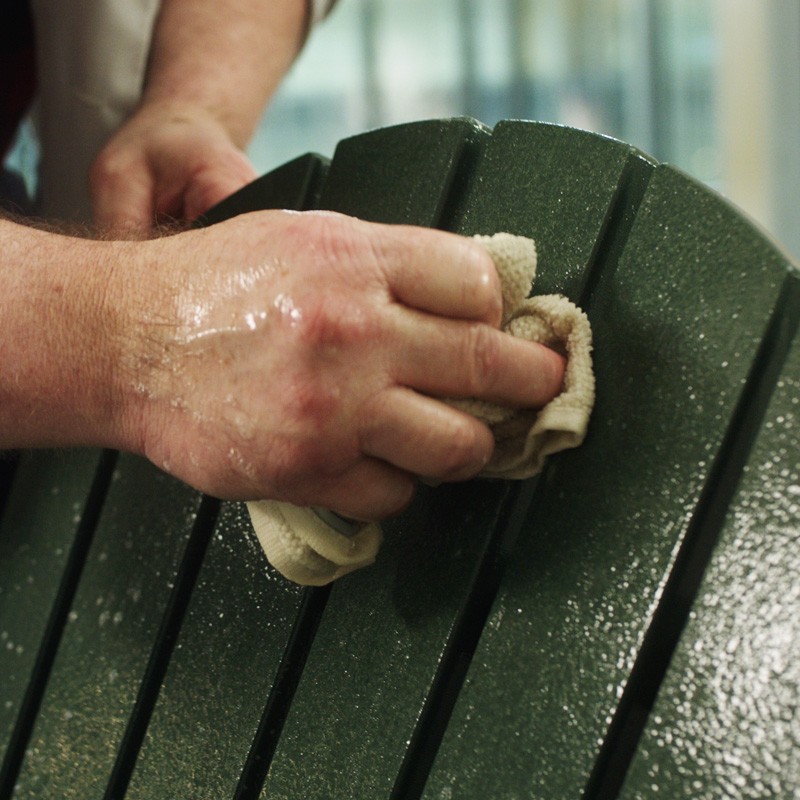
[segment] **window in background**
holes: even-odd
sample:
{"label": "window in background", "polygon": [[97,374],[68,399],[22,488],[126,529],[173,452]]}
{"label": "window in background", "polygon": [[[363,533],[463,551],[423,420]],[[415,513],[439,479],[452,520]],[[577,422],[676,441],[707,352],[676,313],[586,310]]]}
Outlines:
{"label": "window in background", "polygon": [[[309,150],[331,156],[339,139],[376,127],[433,117],[472,116],[491,126],[501,119],[522,118],[566,124],[614,136],[680,168],[731,197],[791,251],[800,256],[800,45],[800,0],[340,0],[331,17],[318,27],[266,114],[249,148],[258,172],[265,172]],[[34,188],[38,153],[32,127],[26,126],[8,160]]]}
{"label": "window in background", "polygon": [[[796,224],[800,162],[800,141],[789,132],[800,130],[800,3],[796,0],[341,0],[330,18],[315,31],[306,49],[265,116],[250,153],[262,172],[309,150],[331,155],[338,140],[370,128],[433,117],[472,116],[490,126],[506,118],[535,119],[576,126],[620,138],[728,194],[796,253],[800,253],[800,227]],[[752,132],[743,116],[749,101],[764,118]]]}
{"label": "window in background", "polygon": [[341,0],[330,19],[318,29],[267,114],[251,153],[262,169],[298,155],[298,148],[331,152],[338,139],[369,128],[431,117],[472,116],[491,126],[501,119],[516,118],[552,121],[604,133],[635,144],[660,159],[682,165],[707,182],[718,182],[713,102],[715,53],[709,0],[406,0]]}
{"label": "window in background", "polygon": [[34,127],[30,120],[26,119],[21,124],[15,140],[6,157],[4,164],[11,170],[17,173],[22,179],[29,197],[34,196],[35,192],[39,155],[39,148],[38,141]]}

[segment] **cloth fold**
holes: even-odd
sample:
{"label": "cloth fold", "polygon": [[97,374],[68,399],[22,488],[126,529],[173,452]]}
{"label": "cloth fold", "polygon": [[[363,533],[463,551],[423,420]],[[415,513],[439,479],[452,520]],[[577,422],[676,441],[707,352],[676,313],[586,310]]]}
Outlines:
{"label": "cloth fold", "polygon": [[[594,400],[594,378],[591,356],[592,342],[591,329],[586,315],[570,301],[561,295],[547,295],[527,298],[535,276],[537,257],[535,243],[531,239],[506,233],[476,237],[492,257],[501,281],[503,296],[503,330],[524,339],[544,344],[562,353],[567,358],[562,392],[542,409],[510,409],[479,400],[449,400],[450,404],[484,421],[492,430],[496,444],[492,458],[482,473],[482,477],[513,479],[529,478],[541,471],[548,456],[565,449],[579,446],[584,440]],[[268,500],[247,503],[255,532],[271,564],[288,579],[304,585],[324,585],[352,571],[374,562],[382,541],[382,531],[377,523],[349,527],[346,520],[339,526],[330,514],[277,501]]]}

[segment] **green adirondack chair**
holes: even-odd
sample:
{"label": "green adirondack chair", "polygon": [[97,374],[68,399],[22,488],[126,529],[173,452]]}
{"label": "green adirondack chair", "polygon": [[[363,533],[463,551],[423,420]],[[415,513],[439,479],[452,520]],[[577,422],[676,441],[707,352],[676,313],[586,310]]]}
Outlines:
{"label": "green adirondack chair", "polygon": [[323,589],[301,589],[280,578],[266,562],[241,505],[203,497],[136,457],[96,450],[22,453],[0,519],[0,798],[223,799],[532,798],[574,800],[660,798],[793,798],[800,792],[800,546],[800,280],[789,259],[736,210],[690,178],[618,141],[564,127],[503,121],[492,132],[470,119],[415,123],[343,140],[331,160],[308,154],[261,178],[210,212],[206,223],[257,208],[333,209],[372,220],[439,227],[467,234],[509,231],[535,238],[540,256],[536,292],[565,294],[587,310],[594,330],[597,402],[585,445],[552,458],[539,478],[519,483],[487,481],[422,490],[408,511],[388,525],[378,563]]}

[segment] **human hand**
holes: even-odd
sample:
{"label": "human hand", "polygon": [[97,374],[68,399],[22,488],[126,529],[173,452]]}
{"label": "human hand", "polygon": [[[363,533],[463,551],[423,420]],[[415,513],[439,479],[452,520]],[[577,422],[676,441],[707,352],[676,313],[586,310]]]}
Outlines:
{"label": "human hand", "polygon": [[95,222],[99,229],[118,234],[146,234],[159,219],[192,220],[255,178],[255,171],[244,154],[232,141],[225,127],[211,114],[196,106],[177,107],[150,103],[142,106],[111,138],[95,160],[90,171],[89,180]]}
{"label": "human hand", "polygon": [[319,505],[356,519],[378,519],[400,510],[411,498],[417,476],[439,480],[463,480],[478,473],[491,456],[494,441],[486,425],[437,398],[476,397],[511,406],[540,407],[560,391],[564,360],[547,348],[500,333],[501,301],[499,281],[489,256],[478,243],[455,235],[410,227],[377,225],[330,213],[256,212],[207,228],[141,243],[131,268],[115,269],[113,296],[125,297],[124,342],[117,381],[126,437],[122,444],[199,489],[227,499],[281,499],[300,505]]}

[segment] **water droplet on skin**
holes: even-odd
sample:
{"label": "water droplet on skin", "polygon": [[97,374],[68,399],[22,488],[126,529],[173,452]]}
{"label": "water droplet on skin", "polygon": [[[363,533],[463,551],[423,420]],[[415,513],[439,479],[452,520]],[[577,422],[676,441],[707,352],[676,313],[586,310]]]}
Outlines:
{"label": "water droplet on skin", "polygon": [[256,472],[252,463],[248,462],[237,448],[231,448],[228,452],[228,459],[230,463],[234,465],[246,476],[254,480],[255,480]]}
{"label": "water droplet on skin", "polygon": [[265,321],[267,317],[265,310],[260,312],[248,312],[245,316],[245,322],[248,329],[252,331],[257,330],[259,323]]}
{"label": "water droplet on skin", "polygon": [[292,298],[280,292],[275,299],[273,305],[279,312],[283,320],[294,326],[302,321],[302,312],[295,304]]}

